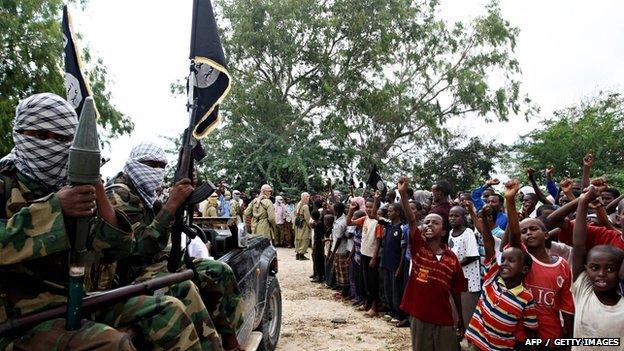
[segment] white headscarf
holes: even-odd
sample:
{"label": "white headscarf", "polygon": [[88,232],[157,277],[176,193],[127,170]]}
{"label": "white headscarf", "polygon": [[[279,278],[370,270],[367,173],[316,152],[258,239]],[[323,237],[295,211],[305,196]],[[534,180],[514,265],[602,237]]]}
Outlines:
{"label": "white headscarf", "polygon": [[151,209],[156,198],[156,189],[163,184],[165,168],[154,168],[141,163],[143,161],[155,161],[167,164],[167,161],[164,150],[159,146],[150,142],[144,142],[134,146],[124,167],[124,173],[129,176],[144,203]]}
{"label": "white headscarf", "polygon": [[21,101],[16,108],[16,115],[13,124],[13,138],[15,146],[10,153],[2,159],[1,163],[13,162],[18,170],[34,180],[54,191],[60,189],[66,181],[67,171],[67,165],[71,141],[65,143],[52,139],[42,140],[20,133],[25,130],[47,131],[66,136],[73,136],[76,130],[78,119],[74,108],[66,100],[55,94],[49,93],[42,93],[33,95]]}

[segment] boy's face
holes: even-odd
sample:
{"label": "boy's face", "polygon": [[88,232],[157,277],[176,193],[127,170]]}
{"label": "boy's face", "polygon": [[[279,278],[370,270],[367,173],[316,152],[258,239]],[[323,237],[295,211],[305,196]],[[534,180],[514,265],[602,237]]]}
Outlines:
{"label": "boy's face", "polygon": [[388,206],[388,219],[389,219],[393,221],[397,219],[399,219],[399,215],[397,211],[395,210],[394,206]]}
{"label": "boy's face", "polygon": [[484,190],[482,197],[485,200],[489,199],[490,196],[494,195],[494,191],[493,190],[488,188],[489,189]]}
{"label": "boy's face", "polygon": [[424,226],[424,236],[428,239],[433,239],[443,236],[444,230],[443,219],[438,215],[434,214],[430,214],[425,217],[423,222]]}
{"label": "boy's face", "polygon": [[502,204],[500,203],[500,199],[499,197],[495,195],[492,195],[487,198],[487,205],[495,209],[499,212],[500,212]]}
{"label": "boy's face", "polygon": [[410,203],[410,209],[414,215],[414,216],[416,220],[420,220],[422,218],[422,214],[418,209],[415,203]]}
{"label": "boy's face", "polygon": [[374,217],[373,210],[373,202],[368,201],[365,203],[366,215],[369,217]]}
{"label": "boy's face", "polygon": [[433,199],[434,202],[438,202],[442,200],[444,196],[444,195],[437,185],[433,185],[431,188]]}
{"label": "boy's face", "polygon": [[523,277],[528,271],[529,267],[524,265],[524,261],[523,252],[519,248],[513,247],[509,247],[503,251],[501,259],[500,270],[500,276],[504,279],[514,279]]}
{"label": "boy's face", "polygon": [[454,207],[450,209],[449,214],[449,222],[452,227],[455,228],[465,225],[463,215],[460,209],[456,207]]}
{"label": "boy's face", "polygon": [[523,196],[522,201],[522,209],[524,213],[528,213],[528,212],[533,210],[537,203],[536,195],[532,194],[527,194]]}
{"label": "boy's face", "polygon": [[545,246],[545,240],[547,239],[548,233],[543,230],[541,224],[538,219],[529,218],[524,220],[520,223],[521,237],[524,244],[529,248],[539,248]]}
{"label": "boy's face", "polygon": [[615,198],[613,194],[611,192],[603,191],[601,194],[601,202],[603,206],[606,206],[614,200],[615,200]]}
{"label": "boy's face", "polygon": [[585,271],[593,285],[594,291],[599,292],[603,292],[616,289],[619,283],[618,272],[621,262],[618,262],[618,258],[609,253],[598,250],[591,250],[588,255],[587,261],[585,265]]}

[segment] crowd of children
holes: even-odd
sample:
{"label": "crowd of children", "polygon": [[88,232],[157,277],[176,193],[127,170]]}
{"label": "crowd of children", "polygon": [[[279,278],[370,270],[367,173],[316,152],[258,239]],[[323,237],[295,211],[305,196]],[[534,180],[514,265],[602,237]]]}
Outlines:
{"label": "crowd of children", "polygon": [[[546,168],[548,197],[537,185],[532,168],[527,173],[531,186],[521,187],[516,179],[502,184],[495,178],[470,192],[459,192],[453,200],[451,185],[442,180],[432,187],[431,192],[410,190],[407,178],[401,177],[394,188],[384,198],[378,190],[369,197],[352,196],[344,202],[334,201],[332,207],[321,201],[314,201],[314,232],[318,239],[313,256],[315,263],[314,281],[336,290],[334,297],[357,308],[370,318],[380,316],[397,327],[410,327],[413,350],[523,350],[624,350],[624,301],[623,297],[624,261],[624,198],[601,177],[590,182],[589,177],[593,156],[589,153],[583,161],[583,177],[578,183],[566,178],[557,186],[552,179],[554,169]],[[567,338],[611,338],[606,346],[577,345],[563,340]]]}

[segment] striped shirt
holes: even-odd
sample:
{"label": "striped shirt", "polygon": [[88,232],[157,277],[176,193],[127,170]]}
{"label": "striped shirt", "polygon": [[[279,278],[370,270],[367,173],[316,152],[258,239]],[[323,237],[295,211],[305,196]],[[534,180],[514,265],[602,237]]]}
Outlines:
{"label": "striped shirt", "polygon": [[466,333],[466,338],[481,350],[513,350],[516,342],[516,334],[524,327],[531,329],[537,329],[536,305],[532,295],[522,284],[512,289],[507,289],[503,280],[499,275],[499,265],[492,259],[485,263],[488,270],[484,278],[483,290],[475,312],[471,320]]}

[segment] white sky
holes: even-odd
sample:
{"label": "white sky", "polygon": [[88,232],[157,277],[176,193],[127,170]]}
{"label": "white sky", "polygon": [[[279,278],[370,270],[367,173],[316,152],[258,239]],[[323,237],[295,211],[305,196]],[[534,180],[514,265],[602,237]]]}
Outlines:
{"label": "white sky", "polygon": [[[192,0],[160,1],[134,0],[130,1],[112,0],[91,0],[85,11],[73,10],[74,30],[80,32],[95,57],[101,57],[108,68],[113,103],[122,111],[133,118],[135,129],[131,137],[119,138],[112,143],[114,154],[108,153],[112,160],[102,169],[103,175],[111,175],[121,169],[132,145],[143,140],[151,140],[166,146],[160,135],[176,136],[181,132],[188,121],[183,97],[173,98],[169,91],[169,84],[187,75],[191,20]],[[578,102],[584,97],[591,96],[601,90],[621,90],[624,79],[624,69],[621,64],[624,56],[624,21],[620,20],[624,9],[624,2],[613,0],[596,1],[564,0],[536,1],[502,0],[503,16],[520,30],[516,52],[522,68],[523,89],[542,109],[541,116],[548,117],[552,111]],[[510,143],[536,126],[539,120],[533,119],[528,123],[519,115],[506,123],[495,123],[485,126],[481,123],[462,127],[470,134]],[[442,0],[440,15],[451,20],[468,20],[482,13],[486,0]]]}

